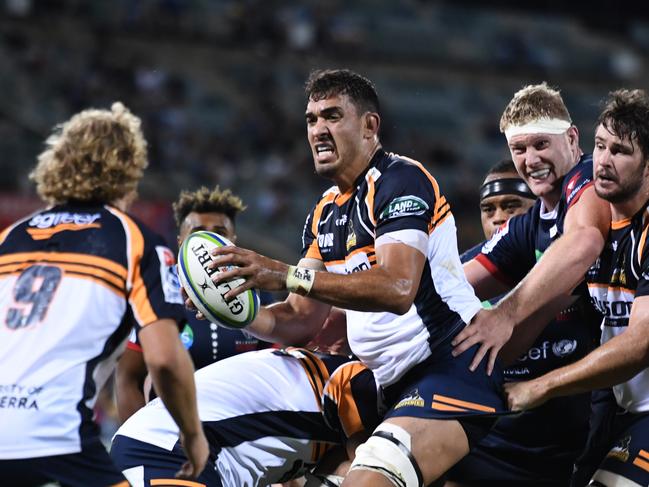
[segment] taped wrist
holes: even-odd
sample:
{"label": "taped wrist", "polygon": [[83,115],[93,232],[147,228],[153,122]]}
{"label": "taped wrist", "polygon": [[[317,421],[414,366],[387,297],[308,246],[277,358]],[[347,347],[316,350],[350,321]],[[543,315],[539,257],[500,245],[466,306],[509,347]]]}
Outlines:
{"label": "taped wrist", "polygon": [[289,266],[289,267],[286,279],[286,286],[287,290],[304,296],[309,294],[313,285],[315,276],[315,270],[294,266]]}

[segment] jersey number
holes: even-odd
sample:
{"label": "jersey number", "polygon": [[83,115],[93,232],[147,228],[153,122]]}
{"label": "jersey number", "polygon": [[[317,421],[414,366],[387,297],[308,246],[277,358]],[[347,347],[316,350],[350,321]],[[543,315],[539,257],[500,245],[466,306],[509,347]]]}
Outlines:
{"label": "jersey number", "polygon": [[13,294],[16,307],[9,308],[6,318],[6,325],[11,329],[17,329],[43,321],[62,276],[62,272],[60,268],[54,266],[38,265],[32,265],[22,272],[14,285]]}

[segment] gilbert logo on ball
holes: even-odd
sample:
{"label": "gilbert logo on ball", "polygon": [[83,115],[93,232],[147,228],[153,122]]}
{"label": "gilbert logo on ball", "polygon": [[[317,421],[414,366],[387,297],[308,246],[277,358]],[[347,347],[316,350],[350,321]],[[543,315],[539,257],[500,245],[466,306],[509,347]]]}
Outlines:
{"label": "gilbert logo on ball", "polygon": [[233,245],[229,240],[216,233],[205,231],[199,231],[189,235],[180,247],[178,257],[180,282],[191,300],[206,319],[212,322],[233,328],[242,328],[251,323],[256,316],[259,309],[259,295],[255,289],[247,290],[228,302],[224,298],[225,294],[245,282],[244,278],[235,279],[215,285],[212,279],[213,275],[220,271],[224,271],[228,268],[216,268],[212,269],[208,267],[214,257],[210,254],[214,248]]}

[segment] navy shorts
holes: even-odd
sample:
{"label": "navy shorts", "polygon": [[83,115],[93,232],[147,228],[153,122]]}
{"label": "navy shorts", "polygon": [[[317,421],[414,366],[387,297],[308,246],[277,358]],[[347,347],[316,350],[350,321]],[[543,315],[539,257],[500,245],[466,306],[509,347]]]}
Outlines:
{"label": "navy shorts", "polygon": [[642,486],[649,486],[649,413],[634,414],[618,410],[610,431],[607,451],[603,459],[593,477],[597,485],[609,485],[611,476],[620,476],[630,480]]}
{"label": "navy shorts", "polygon": [[414,417],[430,419],[451,419],[459,421],[468,437],[470,446],[474,444],[486,435],[499,416],[512,413],[507,409],[503,394],[503,377],[501,367],[497,363],[491,376],[486,375],[486,360],[483,360],[474,373],[469,370],[469,366],[478,348],[478,344],[456,357],[451,356],[451,337],[434,349],[433,355],[407,372],[399,381],[383,390],[385,404],[390,408],[384,418],[399,417]]}
{"label": "navy shorts", "polygon": [[187,459],[179,443],[170,451],[126,436],[116,435],[113,441],[110,453],[114,463],[127,476],[133,487],[149,487],[153,484],[157,487],[185,486],[194,487],[223,487],[215,467],[214,456],[210,456],[203,472],[195,481],[177,480],[173,477]]}
{"label": "navy shorts", "polygon": [[120,472],[113,464],[106,450],[99,440],[95,440],[84,445],[80,453],[24,459],[0,460],[0,484],[13,487],[38,487],[45,483],[57,481],[64,487],[128,487],[128,483]]}

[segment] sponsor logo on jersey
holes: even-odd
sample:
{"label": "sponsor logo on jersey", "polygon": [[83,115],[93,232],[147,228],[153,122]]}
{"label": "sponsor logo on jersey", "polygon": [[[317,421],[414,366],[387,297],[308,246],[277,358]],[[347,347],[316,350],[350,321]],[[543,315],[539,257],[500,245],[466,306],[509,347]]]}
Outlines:
{"label": "sponsor logo on jersey", "polygon": [[609,452],[606,457],[614,458],[622,462],[626,462],[629,458],[629,449],[631,440],[631,436],[627,436],[619,440],[615,445]]}
{"label": "sponsor logo on jersey", "polygon": [[27,232],[34,240],[43,240],[48,239],[57,233],[64,231],[78,231],[93,228],[101,228],[100,224],[95,222],[100,218],[100,213],[79,213],[57,212],[45,213],[34,216],[29,222]]}
{"label": "sponsor logo on jersey", "polygon": [[184,303],[180,290],[180,283],[176,268],[174,255],[166,246],[156,246],[155,248],[160,264],[160,274],[163,293],[166,302],[180,304]]}
{"label": "sponsor logo on jersey", "polygon": [[590,182],[590,178],[584,180],[579,184],[575,186],[575,181],[573,180],[577,177],[575,176],[571,182],[573,186],[573,189],[567,188],[569,192],[568,193],[566,199],[567,203],[570,204],[572,200],[579,191]]}
{"label": "sponsor logo on jersey", "polygon": [[575,352],[578,344],[577,340],[563,339],[556,342],[544,341],[538,346],[532,347],[522,356],[518,360],[522,362],[529,360],[535,361],[548,359],[550,350],[557,357],[561,358],[569,355]]}
{"label": "sponsor logo on jersey", "polygon": [[429,209],[428,204],[422,199],[413,195],[407,195],[409,196],[404,196],[393,199],[381,213],[379,217],[381,219],[389,219],[407,216],[420,215]]}
{"label": "sponsor logo on jersey", "polygon": [[577,340],[564,339],[556,342],[552,345],[552,350],[556,357],[564,357],[571,354],[576,350],[577,346]]}
{"label": "sponsor logo on jersey", "polygon": [[43,387],[27,387],[16,384],[0,384],[0,409],[32,409],[39,410],[38,403],[37,404],[38,395],[43,391]]}
{"label": "sponsor logo on jersey", "polygon": [[335,219],[335,225],[338,226],[343,226],[347,223],[348,219],[347,215],[345,214],[344,214],[339,218]]}
{"label": "sponsor logo on jersey", "polygon": [[424,399],[420,395],[417,388],[410,392],[409,392],[407,396],[397,403],[393,408],[396,409],[403,407],[409,406],[420,407],[424,407]]}
{"label": "sponsor logo on jersey", "polygon": [[322,234],[318,234],[317,238],[318,242],[318,246],[322,249],[333,247],[334,243],[334,240],[333,233],[326,233]]}
{"label": "sponsor logo on jersey", "polygon": [[346,250],[348,251],[350,250],[357,245],[357,238],[353,228],[353,224],[351,219],[349,220],[348,229],[348,233],[346,241]]}
{"label": "sponsor logo on jersey", "polygon": [[57,225],[71,223],[75,225],[88,225],[93,223],[101,217],[100,213],[80,213],[58,212],[51,212],[35,215],[29,222],[29,226],[41,229],[50,228]]}
{"label": "sponsor logo on jersey", "polygon": [[181,341],[186,349],[190,349],[193,344],[194,340],[194,334],[192,329],[189,324],[185,324],[184,328],[180,334]]}

